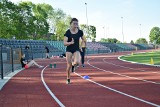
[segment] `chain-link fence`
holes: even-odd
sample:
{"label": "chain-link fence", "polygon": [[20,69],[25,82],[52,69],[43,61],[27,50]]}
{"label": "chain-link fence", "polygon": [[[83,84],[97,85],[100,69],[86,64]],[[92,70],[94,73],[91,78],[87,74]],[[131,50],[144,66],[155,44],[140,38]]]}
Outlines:
{"label": "chain-link fence", "polygon": [[18,49],[11,49],[12,54],[11,52],[11,54],[14,56],[12,56],[13,60],[13,71],[16,70],[23,68],[22,67],[20,62],[21,54],[21,48],[16,48]]}
{"label": "chain-link fence", "polygon": [[0,75],[3,80],[3,64],[2,61],[3,63],[2,59],[3,61],[2,56],[3,58],[2,53],[2,45],[0,45]]}
{"label": "chain-link fence", "polygon": [[0,75],[3,80],[3,77],[7,75],[12,72],[14,72],[14,71],[22,68],[21,65],[20,61],[21,55],[21,49],[19,48],[15,49],[1,45],[0,46]]}

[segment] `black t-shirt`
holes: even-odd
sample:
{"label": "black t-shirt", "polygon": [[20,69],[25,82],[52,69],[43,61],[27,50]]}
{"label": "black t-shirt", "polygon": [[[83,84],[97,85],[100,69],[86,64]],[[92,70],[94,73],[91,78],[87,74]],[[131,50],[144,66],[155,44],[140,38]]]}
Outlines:
{"label": "black t-shirt", "polygon": [[48,47],[45,47],[46,51],[46,53],[49,53],[49,51]]}
{"label": "black t-shirt", "polygon": [[21,61],[22,68],[24,68],[26,64],[23,63],[23,61],[27,61],[23,58],[22,57],[20,61]]}
{"label": "black t-shirt", "polygon": [[67,37],[68,37],[68,41],[66,42],[71,42],[73,37],[74,40],[74,44],[67,46],[67,49],[65,50],[79,50],[79,40],[83,35],[83,31],[81,30],[77,30],[79,31],[75,34],[73,34],[69,31],[71,30],[67,30],[65,34],[63,35]]}

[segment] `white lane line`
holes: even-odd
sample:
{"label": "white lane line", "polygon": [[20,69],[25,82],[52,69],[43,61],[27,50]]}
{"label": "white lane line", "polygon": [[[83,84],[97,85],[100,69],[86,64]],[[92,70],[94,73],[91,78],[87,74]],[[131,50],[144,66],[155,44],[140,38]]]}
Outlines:
{"label": "white lane line", "polygon": [[[120,94],[134,99],[145,103],[156,107],[160,107],[160,105],[158,105],[156,104],[142,99],[128,94],[117,90],[109,87],[101,84],[92,80],[88,79],[87,80],[97,85],[110,90]],[[82,78],[83,78],[80,74],[76,73],[75,74],[77,75]]]}
{"label": "white lane line", "polygon": [[145,82],[156,84],[158,84],[159,86],[160,83],[158,82],[151,81],[138,78],[129,76],[123,74],[117,73],[110,71],[109,71],[102,69],[90,64],[89,62],[91,59],[86,62],[92,67],[105,72],[110,72],[108,73],[114,74],[125,77],[138,80]]}
{"label": "white lane line", "polygon": [[58,103],[60,107],[65,107],[61,102],[54,94],[47,85],[44,80],[44,79],[43,75],[44,71],[48,66],[46,66],[41,72],[41,79],[43,83],[43,84],[49,93],[52,97],[53,99],[54,97],[54,100]]}
{"label": "white lane line", "polygon": [[0,79],[0,92],[2,89],[10,80],[11,79],[18,73],[24,70],[23,67],[22,69],[16,70],[15,71],[10,73],[2,79]]}
{"label": "white lane line", "polygon": [[147,72],[160,74],[159,72],[151,72],[146,70],[142,70],[129,67],[127,67],[120,65],[112,63],[110,63],[104,60],[107,58],[104,58],[103,61],[108,64],[109,64],[120,67],[129,69],[138,71]]}
{"label": "white lane line", "polygon": [[[160,65],[154,65],[145,63],[141,63],[130,61],[128,61],[120,58],[123,56],[125,56],[127,55],[123,55],[121,56],[119,56],[118,59],[122,61],[132,63],[141,65],[145,65],[155,67],[160,67]],[[131,54],[126,54],[129,55]]]}

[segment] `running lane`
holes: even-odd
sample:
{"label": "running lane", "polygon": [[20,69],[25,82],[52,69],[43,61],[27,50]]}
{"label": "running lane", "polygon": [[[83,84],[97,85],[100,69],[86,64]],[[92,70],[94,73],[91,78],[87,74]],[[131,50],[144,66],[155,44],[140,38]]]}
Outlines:
{"label": "running lane", "polygon": [[[121,107],[136,107],[134,106],[141,107],[151,107],[151,105],[145,103],[126,96],[110,90],[102,87],[86,80],[85,80],[78,76],[72,73],[71,76],[71,84],[67,85],[66,82],[66,74],[65,70],[66,66],[65,60],[61,62],[60,61],[57,65],[57,68],[49,68],[47,67],[44,71],[44,80],[47,85],[54,94],[64,106],[69,107],[81,107],[85,106],[92,107],[98,107],[96,106],[103,107],[107,107],[105,106],[112,107],[118,106]],[[112,81],[108,82],[108,80],[106,76],[106,73],[98,70],[88,65],[84,68],[79,67],[76,71],[78,73],[83,76],[85,75],[89,75],[91,78],[91,80],[94,80],[107,86],[109,85],[110,86],[118,89],[125,88],[125,85],[121,85],[123,84],[126,84],[125,80],[123,81],[116,80],[111,82]],[[110,74],[111,78],[117,77],[118,76],[111,75]],[[97,62],[98,63],[99,62],[95,60],[95,62]],[[115,82],[119,82],[120,84],[119,84]],[[128,84],[132,85],[130,82]],[[122,79],[124,78],[119,77]],[[129,88],[132,89],[132,88],[133,87]]]}
{"label": "running lane", "polygon": [[[102,84],[110,87],[121,91],[137,97],[160,105],[160,84],[155,84],[160,82],[160,75],[154,74],[153,73],[149,74],[147,73],[149,72],[141,72],[124,68],[119,67],[111,65],[111,64],[104,63],[103,58],[106,58],[107,56],[103,57],[105,56],[100,57],[100,55],[98,58],[94,58],[89,61],[90,67],[94,67],[95,68],[94,73],[88,72],[78,72],[82,75],[90,75],[92,79],[93,80],[98,82]],[[107,57],[110,58],[111,58],[111,56]],[[153,82],[153,83],[150,82],[154,81]]]}
{"label": "running lane", "polygon": [[[20,72],[16,75],[10,80],[8,82],[2,89],[0,92],[0,107],[56,107],[56,106],[58,107],[58,105],[55,100],[52,99],[52,98],[47,91],[41,81],[40,75],[42,69],[34,67],[31,68],[27,69],[26,69]],[[43,65],[47,65],[47,63],[44,63],[48,60],[42,60],[37,62]]]}
{"label": "running lane", "polygon": [[146,71],[151,72],[156,72],[160,74],[160,67],[156,67],[139,64],[136,64],[128,62],[126,62],[119,60],[117,56],[115,56],[111,58],[104,58],[104,59],[106,63],[114,65],[114,64],[118,66],[119,65],[120,66],[124,66],[130,68],[131,68],[144,72]]}

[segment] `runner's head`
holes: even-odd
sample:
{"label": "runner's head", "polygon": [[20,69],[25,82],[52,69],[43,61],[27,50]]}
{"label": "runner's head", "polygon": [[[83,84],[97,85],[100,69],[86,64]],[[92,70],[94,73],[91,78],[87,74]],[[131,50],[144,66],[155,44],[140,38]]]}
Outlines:
{"label": "runner's head", "polygon": [[78,24],[78,19],[74,18],[73,17],[70,23],[71,28],[75,28],[74,29],[79,27]]}

